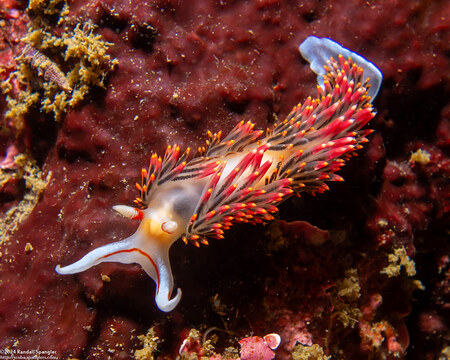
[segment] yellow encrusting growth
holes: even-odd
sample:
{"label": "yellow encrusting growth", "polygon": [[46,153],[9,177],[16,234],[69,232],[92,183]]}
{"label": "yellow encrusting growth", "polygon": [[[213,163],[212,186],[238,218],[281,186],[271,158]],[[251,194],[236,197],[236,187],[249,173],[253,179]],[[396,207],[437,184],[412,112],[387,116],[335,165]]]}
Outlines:
{"label": "yellow encrusting growth", "polygon": [[360,296],[360,289],[359,280],[358,276],[357,269],[350,269],[345,272],[346,278],[337,281],[338,291],[338,295],[345,298],[350,301],[356,301]]}
{"label": "yellow encrusting growth", "polygon": [[[22,129],[23,118],[32,106],[40,104],[40,109],[48,113],[53,113],[56,120],[60,120],[70,107],[72,108],[82,101],[94,86],[105,87],[104,83],[106,75],[117,65],[117,60],[112,58],[107,52],[112,44],[104,41],[100,35],[94,33],[96,26],[89,21],[77,25],[72,29],[67,28],[60,38],[51,34],[54,26],[49,24],[50,18],[59,17],[58,25],[62,25],[67,20],[68,6],[65,0],[31,0],[27,10],[31,18],[27,35],[21,39],[21,47],[29,45],[44,57],[49,58],[39,62],[39,69],[34,69],[30,58],[26,51],[16,57],[17,64],[17,70],[13,72],[1,87],[3,92],[7,95],[8,110],[5,118],[13,119],[17,128]],[[57,82],[42,78],[42,74],[48,66],[55,66],[65,78],[69,86],[64,89]],[[17,80],[20,89],[19,93],[13,93],[12,80]]]}
{"label": "yellow encrusting growth", "polygon": [[[361,320],[362,316],[361,310],[359,309],[357,301],[360,296],[360,290],[359,279],[357,269],[350,269],[345,272],[346,277],[341,280],[337,280],[337,297],[333,297],[332,299],[334,310],[332,315],[332,319],[336,318],[346,328],[350,326],[352,328]],[[330,328],[333,324],[333,321],[330,322]]]}
{"label": "yellow encrusting growth", "polygon": [[8,109],[5,114],[5,119],[10,119],[11,125],[20,131],[24,128],[23,118],[32,106],[38,103],[41,95],[37,92],[33,92],[30,86],[25,86],[24,90],[20,91],[15,98],[8,95],[12,90],[13,86],[12,84],[15,79],[20,85],[26,84],[33,76],[31,69],[24,64],[18,64],[17,70],[14,72],[4,81],[0,85],[2,92],[8,96],[6,97]]}
{"label": "yellow encrusting growth", "polygon": [[294,349],[291,355],[293,360],[327,360],[331,358],[331,356],[328,356],[324,354],[324,349],[317,344],[313,344],[312,346],[306,346],[301,344],[297,344],[294,348]]}
{"label": "yellow encrusting growth", "polygon": [[[402,247],[395,249],[393,253],[388,254],[389,265],[382,269],[379,273],[385,274],[389,277],[395,277],[400,275],[402,267],[403,267],[408,277],[412,277],[416,275],[415,262],[411,259],[410,259],[406,252],[406,250],[402,245]],[[421,281],[416,279],[412,282],[414,289],[425,290],[425,288]]]}
{"label": "yellow encrusting growth", "polygon": [[42,13],[40,14],[47,16],[51,16],[66,15],[68,12],[68,6],[65,0],[30,0],[28,6],[27,10],[30,12]]}
{"label": "yellow encrusting growth", "polygon": [[[17,229],[21,222],[27,218],[37,203],[40,195],[47,185],[51,177],[51,173],[49,173],[44,178],[41,171],[34,161],[25,154],[20,154],[15,157],[15,162],[18,168],[14,173],[6,173],[0,168],[0,183],[14,179],[24,179],[27,191],[22,200],[15,206],[9,209],[0,219],[0,244],[6,243],[10,237]],[[26,247],[25,251],[31,251],[33,247]]]}
{"label": "yellow encrusting growth", "polygon": [[147,335],[140,335],[136,338],[142,343],[143,348],[135,351],[134,354],[134,358],[137,360],[153,360],[155,357],[155,352],[157,351],[157,347],[161,340],[159,338],[156,334],[153,327],[148,330]]}
{"label": "yellow encrusting growth", "polygon": [[407,275],[411,277],[416,275],[415,262],[409,258],[406,252],[406,250],[402,245],[402,247],[395,249],[393,253],[388,255],[389,265],[384,268],[380,273],[385,274],[389,277],[394,277],[400,275],[401,269],[403,266]]}
{"label": "yellow encrusting growth", "polygon": [[410,162],[413,163],[418,163],[424,165],[428,164],[429,163],[431,159],[431,155],[427,151],[420,149],[419,149],[410,155]]}

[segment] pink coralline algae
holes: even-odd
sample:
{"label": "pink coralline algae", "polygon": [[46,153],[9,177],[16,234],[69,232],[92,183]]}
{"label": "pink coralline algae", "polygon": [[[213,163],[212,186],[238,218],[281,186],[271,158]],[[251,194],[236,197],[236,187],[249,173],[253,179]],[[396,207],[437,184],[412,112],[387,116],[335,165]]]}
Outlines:
{"label": "pink coralline algae", "polygon": [[275,358],[275,351],[280,344],[281,339],[279,335],[274,333],[268,334],[262,337],[257,336],[245,337],[238,341],[240,346],[239,357],[233,357],[229,354],[224,357],[220,354],[206,355],[213,351],[203,344],[202,346],[198,333],[198,332],[191,330],[191,332],[187,338],[183,340],[179,353],[182,359],[197,359],[220,360],[224,359],[245,360],[271,360]]}
{"label": "pink coralline algae", "polygon": [[6,152],[4,158],[0,160],[0,169],[6,170],[7,169],[15,169],[17,166],[14,159],[19,153],[17,147],[13,144],[12,144],[7,147]]}
{"label": "pink coralline algae", "polygon": [[[50,180],[33,211],[18,224],[6,243],[0,234],[0,349],[53,350],[60,359],[130,359],[140,345],[136,337],[156,325],[158,329],[157,359],[176,359],[187,328],[216,328],[214,348],[218,355],[233,347],[232,357],[239,358],[238,339],[275,332],[282,337],[275,359],[291,360],[320,347],[321,353],[339,359],[438,359],[448,355],[450,286],[448,253],[450,116],[449,1],[402,0],[389,2],[333,1],[189,1],[189,7],[182,1],[73,0],[58,9],[67,11],[65,21],[57,25],[56,13],[44,20],[53,26],[48,34],[55,41],[78,24],[91,21],[104,40],[112,44],[107,52],[119,63],[105,80],[105,89],[98,88],[57,122],[37,106],[29,109],[20,131],[15,127],[16,119],[6,118],[7,98],[0,95],[0,156],[3,174],[17,171],[10,159],[15,150],[32,158]],[[373,61],[384,74],[383,86],[374,104],[379,114],[369,125],[375,131],[362,151],[340,173],[346,181],[332,184],[328,193],[289,199],[281,206],[279,219],[267,226],[236,225],[227,232],[226,238],[202,249],[178,243],[170,251],[176,285],[185,289],[182,303],[169,314],[163,314],[154,307],[155,284],[137,266],[108,263],[74,276],[59,277],[53,269],[62,259],[77,260],[90,250],[133,234],[138,224],[112,214],[112,205],[131,203],[135,197],[134,183],[141,181],[141,171],[153,151],[162,154],[169,144],[197,148],[205,143],[207,131],[228,133],[239,121],[253,121],[256,129],[264,129],[284,119],[295,104],[315,91],[316,78],[298,52],[297,46],[309,36],[329,37]],[[35,13],[27,13],[24,2],[8,0],[0,4],[0,75],[3,81],[17,70],[17,47]],[[8,182],[0,191],[1,226],[29,193],[24,181]],[[417,272],[412,277],[399,262],[389,262],[397,251]],[[44,55],[61,65],[61,55],[49,49]],[[11,92],[19,92],[21,84],[13,81]]]}
{"label": "pink coralline algae", "polygon": [[262,338],[255,336],[243,339],[239,341],[241,347],[240,354],[240,360],[271,360],[275,358],[275,353],[271,350],[276,350],[278,347],[280,342],[280,338],[278,334],[268,334]]}

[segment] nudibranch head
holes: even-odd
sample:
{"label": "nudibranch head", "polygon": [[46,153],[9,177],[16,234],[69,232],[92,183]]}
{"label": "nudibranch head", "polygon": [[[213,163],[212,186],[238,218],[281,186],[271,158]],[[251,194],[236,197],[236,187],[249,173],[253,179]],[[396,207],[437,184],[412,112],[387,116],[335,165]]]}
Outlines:
{"label": "nudibranch head", "polygon": [[[254,124],[241,122],[222,140],[220,131],[216,134],[208,133],[207,147],[200,149],[199,154],[188,161],[189,149],[182,154],[178,146],[168,146],[164,157],[151,156],[148,170],[143,168],[141,183],[136,185],[140,196],[134,201],[144,209],[120,205],[114,206],[114,210],[126,217],[140,221],[137,231],[126,239],[94,249],[78,261],[65,267],[56,266],[56,271],[61,274],[75,274],[103,262],[139,263],[156,284],[155,304],[163,311],[170,311],[180,302],[181,290],[171,299],[174,284],[169,259],[169,249],[174,242],[180,238],[197,246],[208,243],[207,238],[223,238],[224,231],[237,222],[258,223],[271,220],[278,204],[293,193],[307,192],[318,193],[328,190],[327,181],[342,181],[341,177],[335,174],[344,164],[346,159],[368,141],[366,137],[372,130],[362,129],[375,115],[372,102],[380,87],[382,75],[375,65],[331,40],[308,37],[300,47],[300,52],[311,63],[311,67],[318,75],[318,96],[314,99],[310,97],[302,104],[296,105],[285,120],[268,131],[265,137],[261,139],[262,131],[253,130]],[[274,345],[280,342],[276,336],[272,338]]]}
{"label": "nudibranch head", "polygon": [[81,272],[103,262],[135,263],[140,264],[143,269],[155,282],[157,287],[156,291],[155,300],[159,309],[166,312],[173,310],[177,305],[181,298],[181,291],[179,288],[175,297],[171,299],[173,287],[173,279],[168,254],[170,247],[181,235],[177,232],[178,226],[176,222],[149,209],[142,210],[122,205],[112,207],[122,215],[129,218],[142,220],[136,232],[131,236],[121,241],[105,245],[93,250],[78,261],[68,266],[64,267],[57,266],[55,270],[60,274],[73,274]]}

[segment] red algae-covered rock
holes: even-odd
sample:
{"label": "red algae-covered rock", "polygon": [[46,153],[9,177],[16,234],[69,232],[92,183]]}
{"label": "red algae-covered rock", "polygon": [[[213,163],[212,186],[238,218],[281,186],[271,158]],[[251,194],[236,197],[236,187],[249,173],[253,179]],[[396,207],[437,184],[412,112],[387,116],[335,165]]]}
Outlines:
{"label": "red algae-covered rock", "polygon": [[415,144],[416,151],[407,159],[401,162],[389,161],[384,168],[384,183],[377,200],[378,212],[370,222],[370,227],[373,231],[378,233],[377,240],[380,245],[408,245],[413,246],[413,231],[425,230],[434,212],[437,219],[446,217],[449,211],[449,189],[448,177],[450,173],[450,160],[437,147],[421,144]]}
{"label": "red algae-covered rock", "polygon": [[433,334],[443,332],[447,330],[447,326],[444,321],[444,319],[440,316],[434,313],[425,313],[425,312],[420,314],[419,319],[419,324],[420,328],[424,333]]}
{"label": "red algae-covered rock", "polygon": [[[13,119],[5,120],[6,96],[0,99],[2,130],[0,134],[0,162],[11,166],[12,149],[31,154],[50,180],[33,211],[6,241],[0,240],[0,349],[51,350],[59,358],[130,358],[140,346],[133,338],[158,322],[160,342],[157,346],[160,358],[176,359],[185,327],[221,328],[213,359],[225,358],[223,350],[253,331],[260,335],[274,330],[282,336],[276,359],[291,359],[296,346],[323,348],[323,354],[345,359],[375,359],[436,358],[448,345],[448,263],[442,255],[448,253],[449,173],[449,5],[447,1],[403,0],[388,2],[332,1],[244,1],[169,1],[75,0],[68,2],[66,23],[54,26],[50,35],[60,37],[62,31],[89,20],[100,27],[95,32],[112,44],[107,52],[119,62],[105,82],[106,89],[97,89],[56,125],[52,117],[33,109],[26,115],[21,135],[16,132]],[[58,263],[70,263],[94,248],[130,235],[137,225],[114,214],[110,207],[117,204],[131,204],[135,196],[134,186],[153,151],[161,154],[168,143],[195,148],[204,144],[207,130],[228,132],[237,122],[251,120],[261,129],[285,117],[294,105],[315,93],[315,76],[298,53],[298,46],[308,35],[327,36],[373,61],[384,73],[384,84],[375,104],[379,114],[370,125],[376,130],[366,154],[351,160],[342,173],[347,182],[332,185],[329,194],[289,200],[281,208],[280,218],[287,220],[271,228],[238,226],[226,234],[226,239],[200,251],[177,243],[171,252],[176,283],[187,289],[178,308],[168,315],[160,313],[153,304],[154,285],[136,265],[105,264],[76,276],[60,277],[53,270]],[[16,68],[12,47],[25,35],[29,18],[21,2],[9,0],[1,3],[0,61],[2,81]],[[4,214],[27,195],[23,185],[10,183],[0,190],[1,210]],[[416,268],[414,280],[398,263],[398,276],[389,277],[383,270],[390,265],[388,256],[400,248]],[[271,360],[273,352],[261,337],[244,339],[240,357],[251,359],[251,348]],[[415,291],[419,279],[426,289]]]}
{"label": "red algae-covered rock", "polygon": [[[39,241],[39,236],[33,236],[33,231],[29,230],[24,235],[15,237],[14,243],[2,247],[2,288],[0,306],[0,315],[8,321],[2,321],[0,327],[0,346],[4,349],[34,350],[38,349],[55,351],[55,356],[62,357],[69,354],[76,355],[81,352],[89,338],[89,328],[93,326],[96,312],[85,304],[76,288],[66,282],[60,282],[53,275],[53,265],[46,255],[52,251],[53,244],[46,245]],[[26,229],[27,225],[35,221],[35,217],[42,218],[38,205],[21,228]],[[52,230],[47,226],[40,226],[39,235],[52,237]],[[26,243],[32,244],[32,250],[26,251]],[[74,332],[74,326],[80,331]],[[57,217],[57,212],[52,214]],[[63,293],[63,301],[60,300]],[[42,224],[46,222],[41,220]]]}
{"label": "red algae-covered rock", "polygon": [[291,237],[302,237],[309,243],[313,245],[321,245],[329,239],[329,232],[321,229],[305,221],[297,221],[289,223],[283,222],[285,221],[280,221],[280,230],[285,234]]}
{"label": "red algae-covered rock", "polygon": [[[90,347],[87,351],[86,358],[91,359],[104,359],[106,358],[121,359],[125,360],[130,358],[130,354],[129,350],[135,341],[133,340],[137,334],[135,334],[137,324],[130,320],[114,316],[102,323],[101,329],[96,329],[99,334],[95,342],[91,343]],[[88,329],[92,331],[95,329]]]}

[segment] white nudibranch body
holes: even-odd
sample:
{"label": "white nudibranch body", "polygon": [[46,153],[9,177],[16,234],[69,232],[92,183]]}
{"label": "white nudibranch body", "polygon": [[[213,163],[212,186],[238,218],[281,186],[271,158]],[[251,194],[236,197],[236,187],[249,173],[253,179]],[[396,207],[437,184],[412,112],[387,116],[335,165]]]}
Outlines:
{"label": "white nudibranch body", "polygon": [[149,168],[142,170],[142,182],[136,185],[141,196],[134,201],[143,209],[118,204],[112,208],[123,216],[141,221],[137,231],[126,239],[94,249],[75,263],[64,267],[57,266],[55,270],[60,274],[75,274],[103,262],[139,263],[156,284],[155,300],[159,309],[166,312],[175,309],[181,298],[181,289],[172,297],[174,283],[169,258],[169,250],[172,244],[180,238],[197,246],[208,243],[207,238],[223,238],[223,231],[237,222],[259,223],[273,219],[271,213],[277,211],[276,205],[293,193],[309,192],[313,193],[327,191],[326,181],[339,181],[343,179],[334,173],[344,165],[345,160],[366,141],[366,136],[372,131],[362,128],[376,115],[371,103],[378,90],[382,79],[381,73],[373,64],[331,40],[308,37],[300,47],[300,52],[311,63],[311,67],[319,76],[318,96],[314,100],[310,97],[302,104],[297,105],[283,122],[268,130],[266,136],[261,138],[263,131],[253,130],[254,124],[241,122],[222,140],[221,133],[215,134],[208,133],[209,139],[205,148],[201,148],[196,156],[189,159],[189,149],[182,154],[178,146],[168,147],[164,159],[155,154],[151,156]]}

